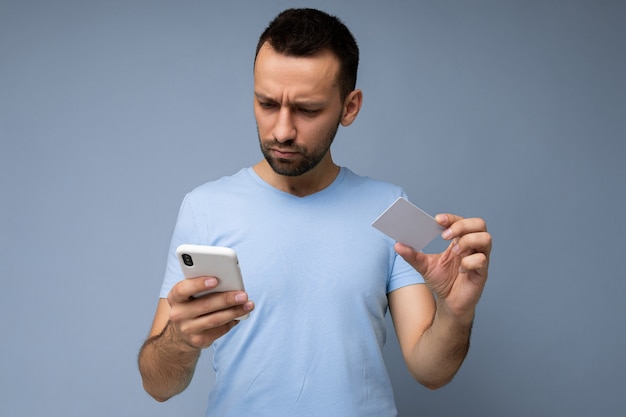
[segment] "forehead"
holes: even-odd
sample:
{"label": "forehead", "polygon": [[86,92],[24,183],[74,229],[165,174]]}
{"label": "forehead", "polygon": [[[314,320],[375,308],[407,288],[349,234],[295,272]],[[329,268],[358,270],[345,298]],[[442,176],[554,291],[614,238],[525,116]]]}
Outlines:
{"label": "forehead", "polygon": [[277,52],[266,42],[260,49],[255,61],[254,72],[254,78],[255,92],[267,95],[282,95],[286,92],[302,94],[332,94],[335,90],[338,94],[338,86],[337,81],[340,65],[338,59],[329,51],[323,51],[313,56],[301,57],[289,56]]}

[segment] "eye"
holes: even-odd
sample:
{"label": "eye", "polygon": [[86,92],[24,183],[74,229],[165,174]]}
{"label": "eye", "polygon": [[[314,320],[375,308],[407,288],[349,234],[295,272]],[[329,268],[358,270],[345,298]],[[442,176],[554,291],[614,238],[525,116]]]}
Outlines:
{"label": "eye", "polygon": [[263,109],[270,110],[268,109],[273,109],[277,107],[277,104],[272,102],[262,101],[258,101],[258,105]]}
{"label": "eye", "polygon": [[304,115],[307,116],[311,117],[316,115],[321,111],[317,109],[315,109],[299,108],[298,111],[299,112]]}

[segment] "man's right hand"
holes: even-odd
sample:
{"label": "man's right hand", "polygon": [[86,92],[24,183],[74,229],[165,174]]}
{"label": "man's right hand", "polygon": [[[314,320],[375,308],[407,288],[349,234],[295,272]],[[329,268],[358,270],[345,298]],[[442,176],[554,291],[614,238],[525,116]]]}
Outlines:
{"label": "man's right hand", "polygon": [[208,294],[197,298],[192,297],[196,294],[213,289],[217,286],[218,280],[214,277],[199,277],[191,279],[186,279],[179,282],[171,289],[167,299],[171,309],[169,315],[170,325],[174,327],[183,342],[192,347],[200,349],[208,347],[217,339],[225,334],[240,322],[236,319],[250,313],[254,308],[254,303],[248,299],[247,293],[243,291],[231,291]]}

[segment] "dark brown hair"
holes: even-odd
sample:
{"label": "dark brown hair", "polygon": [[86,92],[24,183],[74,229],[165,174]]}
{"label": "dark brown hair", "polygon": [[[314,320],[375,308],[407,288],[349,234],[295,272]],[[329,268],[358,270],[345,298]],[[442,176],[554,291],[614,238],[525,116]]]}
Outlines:
{"label": "dark brown hair", "polygon": [[359,56],[359,50],[355,39],[347,27],[336,17],[315,9],[289,9],[282,12],[274,19],[260,36],[256,50],[255,61],[261,47],[267,42],[276,52],[290,56],[303,57],[312,56],[323,51],[328,50],[336,56],[340,63],[340,72],[337,80],[342,101],[355,89],[357,76]]}

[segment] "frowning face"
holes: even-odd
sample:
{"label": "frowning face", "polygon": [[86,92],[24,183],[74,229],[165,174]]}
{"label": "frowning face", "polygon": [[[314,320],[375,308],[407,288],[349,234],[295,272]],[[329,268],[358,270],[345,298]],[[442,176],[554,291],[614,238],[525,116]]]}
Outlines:
{"label": "frowning face", "polygon": [[257,56],[254,71],[254,110],[261,149],[265,158],[276,174],[287,176],[299,176],[319,167],[321,162],[331,163],[329,150],[340,123],[345,124],[343,119],[344,109],[337,82],[340,63],[331,52],[326,51],[310,57],[293,57],[277,53],[267,42],[260,50]]}

